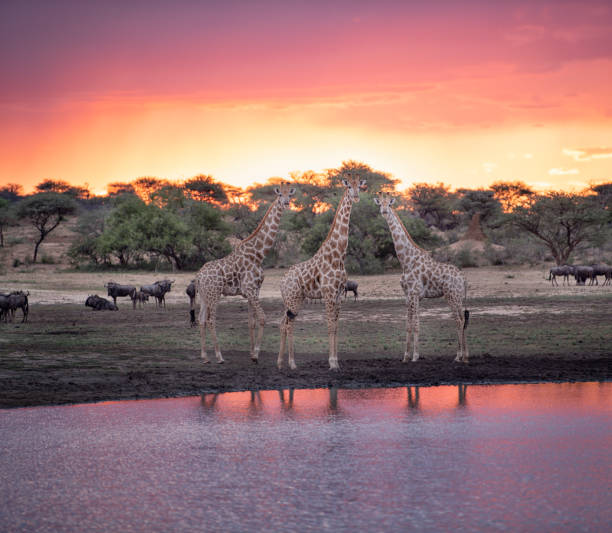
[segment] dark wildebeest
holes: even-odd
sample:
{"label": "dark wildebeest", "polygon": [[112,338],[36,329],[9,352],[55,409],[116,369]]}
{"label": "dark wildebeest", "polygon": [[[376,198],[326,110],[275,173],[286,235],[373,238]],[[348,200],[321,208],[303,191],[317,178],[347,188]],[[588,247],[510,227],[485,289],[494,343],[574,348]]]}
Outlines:
{"label": "dark wildebeest", "polygon": [[166,280],[157,281],[150,285],[141,286],[140,290],[145,293],[156,298],[156,305],[160,307],[163,305],[165,308],[165,294],[171,291],[171,287],[175,280],[171,280],[165,279]]}
{"label": "dark wildebeest", "polygon": [[117,297],[123,297],[128,296],[132,299],[133,303],[133,307],[135,308],[134,295],[136,292],[136,287],[129,285],[122,285],[111,281],[103,286],[108,289],[108,296],[112,297],[114,303],[116,307],[117,303]]}
{"label": "dark wildebeest", "polygon": [[28,298],[29,292],[19,291],[11,292],[8,298],[9,307],[9,311],[11,316],[11,321],[15,320],[14,319],[15,313],[19,307],[22,311],[23,315],[22,322],[27,322],[27,319],[29,311],[29,307]]}
{"label": "dark wildebeest", "polygon": [[605,265],[592,264],[591,267],[593,270],[593,276],[591,279],[591,286],[594,282],[597,286],[598,284],[597,276],[602,275],[604,276],[604,281],[601,285],[606,285],[610,283],[610,279],[612,276],[612,267]]}
{"label": "dark wildebeest", "polygon": [[556,278],[558,275],[559,277],[563,276],[563,284],[567,283],[569,286],[569,276],[574,274],[574,266],[570,265],[564,265],[560,266],[552,267],[549,272],[549,276],[548,280],[550,280],[552,285],[558,285],[558,281],[557,283]]}
{"label": "dark wildebeest", "polygon": [[118,310],[118,307],[113,303],[108,300],[97,295],[91,295],[86,299],[85,306],[92,307],[92,309],[97,311],[102,310]]}
{"label": "dark wildebeest", "polygon": [[6,294],[0,293],[0,320],[7,322],[8,318],[10,312],[9,301],[10,294]]}
{"label": "dark wildebeest", "polygon": [[589,266],[574,266],[574,276],[576,280],[576,285],[584,285],[587,279],[591,280],[591,285],[594,275],[593,268]]}
{"label": "dark wildebeest", "polygon": [[358,296],[358,283],[354,281],[350,280],[347,280],[345,285],[344,288],[344,295],[346,300],[348,290],[349,291],[352,291],[354,295],[354,300],[355,302]]}
{"label": "dark wildebeest", "polygon": [[[196,292],[196,281],[194,278],[189,284],[186,289],[186,291],[185,291],[189,298],[190,302],[190,309],[194,309],[195,300]],[[192,326],[196,325],[193,321]]]}
{"label": "dark wildebeest", "polygon": [[145,301],[146,303],[149,299],[149,295],[139,290],[135,292],[132,298],[133,306],[134,310],[136,307],[138,303],[139,308],[143,308]]}

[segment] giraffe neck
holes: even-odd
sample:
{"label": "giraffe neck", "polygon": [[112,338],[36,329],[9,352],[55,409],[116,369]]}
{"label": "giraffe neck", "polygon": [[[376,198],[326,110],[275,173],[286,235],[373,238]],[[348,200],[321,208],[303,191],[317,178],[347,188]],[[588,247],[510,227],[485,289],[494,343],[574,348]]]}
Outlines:
{"label": "giraffe neck", "polygon": [[345,257],[348,243],[349,225],[352,205],[353,203],[351,196],[350,190],[346,189],[337,209],[333,222],[327,237],[321,246],[319,250],[325,253],[335,250],[339,250],[343,261]]}
{"label": "giraffe neck", "polygon": [[274,246],[275,238],[279,228],[280,220],[283,209],[278,198],[268,209],[259,225],[250,236],[245,239],[241,244],[241,248],[244,250],[248,249],[253,251],[261,263],[266,255]]}
{"label": "giraffe neck", "polygon": [[409,267],[420,257],[428,253],[415,243],[396,213],[389,207],[383,215],[387,222],[391,232],[397,256],[403,268]]}

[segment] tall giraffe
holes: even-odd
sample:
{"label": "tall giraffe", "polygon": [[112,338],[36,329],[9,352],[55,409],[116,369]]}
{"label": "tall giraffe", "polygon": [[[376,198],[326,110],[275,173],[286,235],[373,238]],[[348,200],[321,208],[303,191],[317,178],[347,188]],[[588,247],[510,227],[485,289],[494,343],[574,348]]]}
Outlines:
{"label": "tall giraffe", "polygon": [[340,297],[347,279],[344,263],[348,242],[348,233],[352,204],[359,201],[359,190],[365,188],[366,180],[362,180],[357,176],[350,176],[341,181],[346,188],[339,204],[331,227],[325,240],[312,258],[291,267],[281,280],[280,288],[284,304],[284,312],[280,326],[280,346],[277,364],[279,369],[282,368],[285,344],[288,343],[288,364],[291,369],[295,369],[293,333],[294,321],[305,299],[324,299],[325,303],[329,341],[329,361],[330,369],[339,370],[337,354],[337,331],[340,306]]}
{"label": "tall giraffe", "polygon": [[[197,294],[200,301],[199,321],[201,340],[201,356],[205,364],[209,362],[206,352],[206,329],[209,328],[212,336],[217,363],[224,362],[218,343],[216,333],[216,317],[217,305],[222,295],[241,295],[248,300],[249,313],[250,355],[254,363],[258,362],[265,321],[265,315],[259,301],[259,291],[264,279],[263,270],[261,266],[263,260],[274,244],[282,212],[288,206],[296,190],[287,183],[284,183],[274,189],[277,197],[267,211],[259,225],[249,237],[239,243],[231,253],[225,257],[205,264],[198,273],[195,281]],[[193,303],[190,312],[192,326],[195,325],[195,311]],[[257,337],[255,337],[256,324],[258,326]]]}
{"label": "tall giraffe", "polygon": [[417,361],[419,357],[418,348],[419,326],[419,303],[422,298],[435,298],[444,296],[451,308],[456,324],[458,339],[458,350],[455,361],[468,363],[468,350],[465,333],[469,317],[469,311],[463,307],[467,294],[467,283],[462,273],[456,266],[435,261],[428,252],[420,248],[413,240],[397,215],[391,207],[395,199],[388,195],[380,194],[374,199],[387,222],[393,238],[396,254],[402,266],[403,272],[400,283],[405,294],[407,307],[406,344],[403,362],[408,362],[412,348],[412,361]]}

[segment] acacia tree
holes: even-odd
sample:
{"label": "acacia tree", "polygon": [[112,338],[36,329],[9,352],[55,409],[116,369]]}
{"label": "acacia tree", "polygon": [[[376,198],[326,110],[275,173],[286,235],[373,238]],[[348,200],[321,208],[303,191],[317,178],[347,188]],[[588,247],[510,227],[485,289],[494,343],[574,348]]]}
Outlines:
{"label": "acacia tree", "polygon": [[23,187],[21,184],[9,183],[0,188],[0,197],[8,200],[11,202],[15,202],[23,197]]}
{"label": "acacia tree", "polygon": [[136,193],[143,201],[148,202],[150,201],[153,194],[163,188],[171,184],[168,180],[155,177],[141,177],[131,182],[132,187]]}
{"label": "acacia tree", "polygon": [[10,209],[10,203],[7,199],[0,197],[0,247],[4,247],[4,228],[12,221],[12,217]]}
{"label": "acacia tree", "polygon": [[457,205],[458,209],[464,212],[469,220],[476,214],[478,214],[482,223],[489,227],[496,226],[500,224],[501,207],[500,203],[495,197],[493,190],[479,189],[459,189],[456,193],[460,196]]}
{"label": "acacia tree", "polygon": [[514,208],[522,206],[525,207],[529,205],[531,199],[536,193],[527,185],[521,181],[507,182],[500,181],[491,185],[490,189],[493,191],[495,197],[500,203],[504,212],[511,212]]}
{"label": "acacia tree", "polygon": [[528,232],[543,242],[550,250],[557,265],[565,264],[576,247],[591,237],[605,220],[606,214],[596,203],[593,198],[572,193],[556,192],[551,192],[544,195],[532,197],[532,201],[528,205],[516,207],[510,216],[510,220],[513,225]]}
{"label": "acacia tree", "polygon": [[223,183],[216,182],[212,176],[200,174],[186,181],[183,186],[188,195],[195,200],[203,202],[213,202],[226,203],[228,199]]}
{"label": "acacia tree", "polygon": [[456,195],[452,193],[447,185],[440,183],[433,185],[425,183],[416,183],[406,191],[407,200],[412,209],[429,225],[433,225],[442,230],[446,230],[456,226],[457,222],[455,215],[453,213],[456,200]]}
{"label": "acacia tree", "polygon": [[17,207],[17,217],[23,219],[28,219],[35,227],[39,233],[38,239],[36,240],[33,257],[33,262],[36,263],[39,246],[48,235],[64,221],[66,216],[76,213],[76,203],[72,197],[53,192],[46,192],[33,195],[22,200]]}
{"label": "acacia tree", "polygon": [[47,179],[36,185],[35,189],[38,193],[53,192],[67,194],[78,199],[88,199],[91,195],[87,186],[73,186],[63,180],[57,180]]}
{"label": "acacia tree", "polygon": [[112,197],[116,197],[127,194],[136,195],[136,191],[134,187],[131,183],[119,182],[114,182],[107,185],[107,190],[108,196]]}

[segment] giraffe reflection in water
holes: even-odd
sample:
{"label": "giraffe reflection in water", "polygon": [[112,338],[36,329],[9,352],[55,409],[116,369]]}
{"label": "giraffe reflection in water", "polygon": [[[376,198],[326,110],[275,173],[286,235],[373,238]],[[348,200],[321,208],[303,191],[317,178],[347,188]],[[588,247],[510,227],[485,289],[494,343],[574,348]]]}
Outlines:
{"label": "giraffe reflection in water", "polygon": [[[411,409],[418,410],[420,407],[420,386],[408,386],[407,389],[407,406]],[[457,403],[457,408],[461,407],[465,407],[467,404],[467,384],[458,384],[457,387],[458,396]]]}
{"label": "giraffe reflection in water", "polygon": [[[277,389],[278,402],[269,400],[275,396],[268,394],[274,391],[262,391],[256,390],[248,391],[248,400],[237,404],[234,400],[229,404],[217,404],[220,397],[230,398],[232,394],[246,394],[244,393],[224,393],[202,394],[201,399],[201,405],[206,410],[222,411],[228,409],[253,414],[263,413],[266,408],[273,408],[279,405],[282,412],[291,412],[294,408],[298,409],[315,406],[323,409],[328,413],[339,414],[341,410],[341,400],[338,387],[329,387],[328,392],[328,398],[325,406],[321,401],[321,394],[324,390],[315,390],[311,391],[303,390],[298,391],[302,398],[301,402],[295,398],[295,389],[291,388],[283,389]],[[418,411],[429,406],[422,406],[421,390],[423,387],[409,385],[406,389],[406,405],[409,410]],[[457,389],[457,400],[454,408],[462,408],[467,406],[467,384],[458,384]],[[364,389],[363,392],[370,396],[380,393],[384,395],[389,389]],[[425,390],[432,390],[432,387],[424,387]],[[350,391],[351,395],[355,395],[355,391]],[[343,390],[345,394],[349,390]],[[352,398],[346,401],[352,402]]]}

